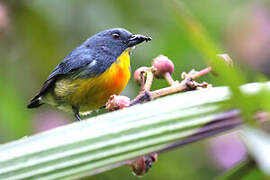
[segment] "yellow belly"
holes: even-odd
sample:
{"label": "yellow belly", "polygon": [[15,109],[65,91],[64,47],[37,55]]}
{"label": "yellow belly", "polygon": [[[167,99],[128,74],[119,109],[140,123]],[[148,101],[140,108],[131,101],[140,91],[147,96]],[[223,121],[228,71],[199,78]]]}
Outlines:
{"label": "yellow belly", "polygon": [[61,101],[65,103],[78,108],[80,112],[88,111],[99,108],[105,105],[110,96],[114,94],[119,94],[123,91],[127,84],[130,78],[130,61],[129,50],[127,50],[122,53],[114,63],[102,74],[98,76],[93,78],[83,79],[80,78],[71,80],[69,79],[64,79],[57,82],[54,91],[55,95],[59,98],[60,96]]}

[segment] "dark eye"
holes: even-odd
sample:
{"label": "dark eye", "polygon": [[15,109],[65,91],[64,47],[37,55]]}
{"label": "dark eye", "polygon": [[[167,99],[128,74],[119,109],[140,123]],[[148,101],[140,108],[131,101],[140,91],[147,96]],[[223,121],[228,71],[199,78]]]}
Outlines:
{"label": "dark eye", "polygon": [[117,33],[115,33],[112,35],[114,39],[119,39],[120,35]]}

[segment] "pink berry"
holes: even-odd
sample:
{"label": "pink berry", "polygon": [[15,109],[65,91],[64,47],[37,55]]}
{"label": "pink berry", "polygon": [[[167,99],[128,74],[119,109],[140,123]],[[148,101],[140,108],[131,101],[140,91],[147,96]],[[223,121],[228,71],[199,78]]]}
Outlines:
{"label": "pink berry", "polygon": [[110,111],[119,110],[117,109],[122,109],[129,106],[130,104],[130,99],[128,97],[124,96],[122,96],[112,95],[109,99],[107,103],[106,104],[106,109],[108,109]]}
{"label": "pink berry", "polygon": [[144,66],[142,67],[141,67],[137,69],[136,70],[134,73],[134,78],[137,83],[137,84],[141,85],[142,83],[142,74],[144,71],[145,73],[147,69],[148,68]]}
{"label": "pink berry", "polygon": [[155,71],[154,74],[157,78],[164,78],[165,74],[168,73],[171,75],[172,74],[174,70],[174,66],[173,62],[169,59],[168,58],[168,57],[163,55],[159,55],[159,56],[155,58],[152,62],[152,64],[154,68]]}

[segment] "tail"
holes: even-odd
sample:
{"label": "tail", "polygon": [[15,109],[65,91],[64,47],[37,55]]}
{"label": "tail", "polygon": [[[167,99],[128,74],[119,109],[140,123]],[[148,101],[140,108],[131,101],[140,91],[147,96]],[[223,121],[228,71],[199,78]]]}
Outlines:
{"label": "tail", "polygon": [[27,108],[35,108],[39,107],[43,104],[40,100],[39,98],[33,98],[27,106]]}
{"label": "tail", "polygon": [[41,98],[52,86],[56,79],[54,78],[50,78],[52,79],[48,79],[43,85],[43,86],[37,95],[32,99],[31,100],[29,104],[28,103],[27,108],[36,108],[42,105],[43,104],[45,103],[41,102]]}

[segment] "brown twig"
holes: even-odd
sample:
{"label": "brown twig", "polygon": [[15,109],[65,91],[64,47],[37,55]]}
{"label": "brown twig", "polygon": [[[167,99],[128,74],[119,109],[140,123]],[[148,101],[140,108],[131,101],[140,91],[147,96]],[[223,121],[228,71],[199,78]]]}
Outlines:
{"label": "brown twig", "polygon": [[[179,81],[174,81],[170,74],[168,73],[165,74],[165,77],[171,86],[153,91],[150,91],[150,90],[152,83],[153,78],[153,74],[150,70],[145,72],[146,74],[146,82],[143,87],[140,93],[137,97],[133,99],[131,105],[135,105],[135,104],[147,102],[146,100],[150,100],[176,93],[190,90],[194,90],[199,87],[201,88],[205,88],[209,87],[209,84],[205,82],[201,83],[194,81],[196,79],[211,72],[211,67],[208,67],[200,71],[197,71],[193,70],[188,73],[182,73],[182,77],[183,79],[181,83],[177,82]],[[144,98],[143,97],[143,96],[148,96]],[[147,78],[148,79],[150,80],[148,82]],[[150,94],[150,98],[148,97]]]}
{"label": "brown twig", "polygon": [[181,83],[177,85],[164,88],[160,89],[150,92],[150,94],[153,99],[158,99],[156,98],[162,97],[167,95],[172,94],[179,92],[185,91],[188,90],[188,85],[187,87],[186,82],[183,83],[182,81]]}
{"label": "brown twig", "polygon": [[211,67],[208,67],[200,71],[197,71],[193,70],[188,73],[182,73],[182,77],[184,80],[180,83],[175,83],[175,80],[172,84],[172,86],[154,91],[150,92],[151,95],[153,99],[154,99],[171,94],[178,93],[176,92],[181,92],[191,90],[197,89],[195,88],[199,87],[206,88],[208,87],[208,83],[204,82],[202,84],[195,81],[194,80],[207,74],[210,72],[211,72]]}

